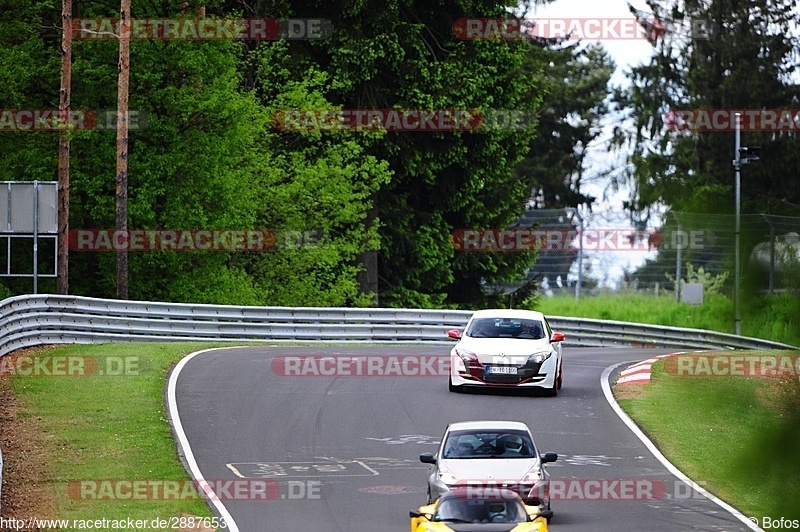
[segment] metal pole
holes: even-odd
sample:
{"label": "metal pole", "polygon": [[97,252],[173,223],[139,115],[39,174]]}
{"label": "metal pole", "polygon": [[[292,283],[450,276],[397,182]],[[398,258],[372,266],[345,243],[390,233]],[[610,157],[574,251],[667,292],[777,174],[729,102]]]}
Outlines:
{"label": "metal pole", "polygon": [[576,299],[580,299],[581,295],[582,287],[583,263],[583,242],[584,220],[580,215],[577,208],[575,210],[575,214],[578,218],[580,224],[579,237],[578,264],[578,277],[576,287]]}
{"label": "metal pole", "polygon": [[[8,181],[7,186],[7,230],[10,234],[12,225],[11,221],[12,219],[12,183]],[[11,234],[7,238],[7,274],[11,275]]]}
{"label": "metal pole", "polygon": [[34,181],[33,195],[34,205],[33,234],[33,294],[38,294],[38,234],[39,212],[39,181]]}
{"label": "metal pole", "polygon": [[673,212],[672,214],[676,221],[677,229],[675,235],[677,237],[672,239],[675,244],[676,250],[676,267],[675,284],[676,282],[675,290],[676,302],[680,302],[681,298],[682,254],[682,249],[683,245],[682,238],[682,229],[678,216]]}
{"label": "metal pole", "polygon": [[[6,225],[6,231],[11,232],[11,180],[8,183],[8,209],[5,211],[8,212],[8,219]],[[6,256],[6,273],[11,275],[11,235],[9,234],[7,239],[8,245],[6,249],[9,252]]]}
{"label": "metal pole", "polygon": [[774,294],[774,286],[775,264],[775,243],[776,238],[775,229],[773,225],[769,221],[766,214],[762,214],[762,216],[769,225],[770,229],[770,257],[769,280],[769,284],[768,295],[771,296]]}
{"label": "metal pole", "polygon": [[735,115],[735,157],[734,161],[735,173],[735,259],[734,286],[734,324],[735,334],[740,335],[741,331],[740,302],[740,209],[741,195],[740,176],[741,160],[740,156],[741,140],[741,113],[736,112]]}

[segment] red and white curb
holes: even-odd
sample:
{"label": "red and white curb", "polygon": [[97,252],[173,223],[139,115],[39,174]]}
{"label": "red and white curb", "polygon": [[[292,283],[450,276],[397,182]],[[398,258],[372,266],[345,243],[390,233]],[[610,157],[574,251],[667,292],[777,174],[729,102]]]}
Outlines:
{"label": "red and white curb", "polygon": [[621,384],[634,382],[637,383],[646,383],[650,381],[651,377],[651,368],[654,363],[663,358],[675,355],[681,354],[684,352],[679,352],[655,356],[651,358],[634,364],[621,371],[615,384]]}

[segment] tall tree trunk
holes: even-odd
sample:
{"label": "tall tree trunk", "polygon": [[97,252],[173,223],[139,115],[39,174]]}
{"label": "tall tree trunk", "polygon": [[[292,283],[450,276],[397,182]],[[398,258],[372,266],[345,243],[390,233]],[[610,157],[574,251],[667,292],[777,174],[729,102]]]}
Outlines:
{"label": "tall tree trunk", "polygon": [[58,215],[57,290],[58,294],[68,294],[69,225],[70,133],[66,125],[70,125],[71,92],[72,40],[72,0],[62,0],[62,62],[59,113],[63,128],[60,133],[58,157]]}
{"label": "tall tree trunk", "polygon": [[120,31],[119,39],[120,43],[118,89],[117,128],[116,200],[116,229],[118,234],[122,234],[126,245],[116,251],[116,275],[117,297],[121,299],[128,299],[128,279],[127,220],[128,210],[127,206],[128,196],[128,128],[130,57],[131,19],[130,13],[131,0],[121,0]]}

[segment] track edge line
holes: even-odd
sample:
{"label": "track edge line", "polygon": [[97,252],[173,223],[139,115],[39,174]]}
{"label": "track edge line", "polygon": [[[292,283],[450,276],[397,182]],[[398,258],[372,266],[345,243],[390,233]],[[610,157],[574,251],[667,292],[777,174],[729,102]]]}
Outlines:
{"label": "track edge line", "polygon": [[231,346],[227,347],[210,348],[190,353],[181,359],[170,372],[168,381],[167,394],[167,401],[169,409],[169,422],[176,435],[185,466],[189,469],[190,476],[195,480],[208,501],[215,507],[224,521],[226,526],[221,528],[227,532],[240,532],[238,526],[230,513],[211,487],[203,480],[200,470],[182,426],[177,406],[176,393],[177,380],[184,366],[192,359],[201,354],[217,350],[243,348],[248,346]]}
{"label": "track edge line", "polygon": [[[617,367],[630,363],[622,362],[606,367],[601,376],[601,388],[608,403],[620,419],[629,429],[648,449],[651,453],[670,473],[688,485],[694,490],[724,509],[752,530],[762,532],[764,531],[749,518],[732,506],[709,492],[681,471],[664,456],[656,446],[643,432],[627,413],[621,407],[612,394],[609,379],[611,374]],[[676,355],[681,353],[672,353],[666,356]]]}

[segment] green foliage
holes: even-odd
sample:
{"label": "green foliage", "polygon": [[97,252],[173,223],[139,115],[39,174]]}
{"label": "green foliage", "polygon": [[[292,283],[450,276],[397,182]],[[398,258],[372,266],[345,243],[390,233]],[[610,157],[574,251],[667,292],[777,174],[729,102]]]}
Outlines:
{"label": "green foliage", "polygon": [[[605,295],[578,299],[565,297],[541,298],[533,308],[549,315],[582,317],[704,329],[728,333],[734,333],[734,313],[732,300],[716,293],[704,298],[703,305],[692,305],[675,301],[673,293],[657,297],[649,294],[626,294],[622,295]],[[742,308],[742,335],[800,346],[800,331],[797,326],[797,317],[800,313],[800,298],[790,294],[755,297]]]}
{"label": "green foliage", "polygon": [[[798,95],[796,81],[791,78],[796,66],[797,36],[792,30],[800,18],[793,0],[756,0],[748,2],[732,0],[647,0],[652,15],[668,22],[666,27],[694,27],[693,22],[703,22],[710,32],[707,38],[669,32],[656,43],[650,63],[631,69],[631,86],[617,92],[615,99],[618,105],[632,114],[634,129],[628,132],[621,126],[616,130],[618,145],[631,148],[630,164],[616,178],[633,186],[634,193],[627,205],[633,211],[646,214],[654,205],[665,204],[676,211],[721,213],[733,211],[733,135],[719,132],[671,131],[664,119],[670,111],[684,109],[794,109]],[[743,169],[743,211],[795,214],[800,198],[800,181],[797,177],[799,136],[791,132],[744,132],[741,145],[763,147],[761,160]]]}
{"label": "green foliage", "polygon": [[[611,65],[601,50],[550,47],[521,40],[461,41],[452,32],[453,21],[466,16],[507,17],[509,4],[502,0],[449,0],[435,5],[419,0],[386,2],[315,1],[274,3],[228,1],[134,4],[134,17],[174,17],[203,5],[209,17],[323,17],[333,21],[334,35],[329,41],[229,41],[137,40],[132,43],[130,108],[140,117],[140,128],[130,130],[128,226],[133,229],[269,229],[281,234],[312,232],[322,240],[299,249],[285,244],[265,253],[140,252],[130,254],[130,296],[139,299],[293,305],[369,305],[376,289],[382,305],[467,308],[503,304],[509,296],[516,300],[530,298],[536,286],[519,282],[535,259],[535,253],[456,253],[450,242],[454,228],[506,228],[519,216],[535,187],[545,187],[548,202],[571,205],[592,200],[579,194],[583,154],[600,114]],[[0,108],[55,108],[60,81],[60,2],[52,0],[17,5],[0,0],[0,53]],[[510,111],[544,116],[540,125],[532,119],[529,128],[459,132],[297,132],[280,130],[271,121],[280,110],[345,108]],[[71,229],[112,229],[114,225],[115,130],[71,131]],[[112,39],[74,41],[72,109],[114,110],[116,106],[118,42]],[[0,133],[0,180],[55,179],[57,133]],[[70,260],[70,292],[105,297],[115,295],[114,253],[72,252]],[[115,17],[117,7],[97,0],[81,0],[79,17]],[[361,283],[367,253],[378,253],[377,287]],[[557,136],[537,133],[536,127],[559,130],[559,142],[537,142]],[[556,159],[562,161],[546,174],[539,172]]]}
{"label": "green foliage", "polygon": [[[731,272],[725,272],[715,275],[705,271],[702,266],[696,269],[693,264],[686,262],[686,273],[683,279],[684,283],[699,283],[703,285],[704,289],[704,294],[719,294]],[[668,280],[673,284],[675,283],[675,277],[668,273],[664,273]]]}

